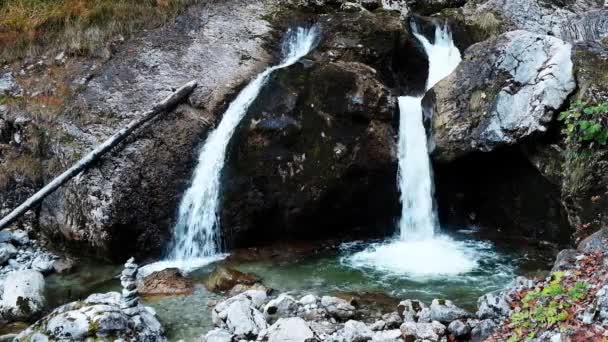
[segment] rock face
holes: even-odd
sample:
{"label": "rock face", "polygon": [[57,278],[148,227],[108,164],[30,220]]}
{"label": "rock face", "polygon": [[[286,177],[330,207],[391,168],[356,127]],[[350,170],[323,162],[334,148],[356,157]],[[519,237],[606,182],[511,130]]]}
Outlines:
{"label": "rock face", "polygon": [[[393,126],[396,98],[390,87],[396,84],[395,75],[405,71],[401,66],[414,59],[419,65],[426,62],[424,56],[415,57],[418,50],[412,46],[409,58],[404,61],[395,55],[395,48],[412,44],[411,39],[402,27],[398,14],[379,10],[374,12],[345,13],[323,16],[321,20],[324,36],[317,48],[302,62],[276,72],[256,100],[235,136],[225,169],[225,184],[221,220],[228,246],[241,246],[263,241],[265,237],[311,238],[349,231],[365,230],[380,234],[390,226],[399,209],[395,178],[396,162],[395,130]],[[424,83],[425,74],[420,72],[421,67],[407,76],[413,81],[404,81],[413,89]]]}
{"label": "rock face", "polygon": [[28,321],[36,319],[41,313],[45,303],[44,294],[45,281],[43,275],[39,272],[31,270],[17,271],[9,273],[7,277],[9,280],[4,282],[4,287],[2,293],[2,299],[0,302],[0,312],[3,319],[12,320],[23,320]]}
{"label": "rock face", "polygon": [[474,151],[490,151],[500,146],[514,144],[533,134],[546,131],[547,125],[575,87],[574,77],[572,71],[571,46],[556,38],[534,34],[523,31],[512,31],[495,38],[469,47],[465,53],[464,60],[452,74],[437,84],[424,100],[425,104],[433,101],[432,126],[435,148],[432,155],[439,161],[450,161]]}
{"label": "rock face", "polygon": [[88,171],[45,201],[40,221],[43,229],[51,237],[64,240],[104,257],[122,259],[133,253],[142,254],[159,253],[170,232],[180,197],[191,176],[197,147],[204,139],[227,95],[269,63],[270,57],[264,46],[271,42],[260,37],[271,37],[271,27],[262,17],[272,10],[274,1],[246,2],[232,0],[208,6],[202,4],[192,6],[172,24],[146,33],[122,46],[113,58],[98,69],[95,76],[84,84],[59,121],[58,133],[49,144],[55,158],[63,168],[91,149],[129,121],[184,83],[194,79],[200,84],[187,102],[171,113],[163,114],[124,145],[102,160],[97,167]]}
{"label": "rock face", "polygon": [[525,0],[491,0],[479,2],[475,1],[468,2],[463,11],[467,18],[482,18],[492,14],[504,30],[517,29],[529,31],[534,33],[551,35],[568,41],[589,40],[599,40],[608,35],[608,10],[601,8],[605,5],[602,0],[547,1]]}

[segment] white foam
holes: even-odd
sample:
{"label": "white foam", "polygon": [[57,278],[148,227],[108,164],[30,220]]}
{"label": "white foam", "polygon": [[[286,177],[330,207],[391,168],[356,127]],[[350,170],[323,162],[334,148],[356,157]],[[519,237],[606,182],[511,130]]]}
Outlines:
{"label": "white foam", "polygon": [[394,240],[379,244],[375,244],[345,259],[345,263],[351,267],[363,269],[372,269],[397,275],[415,278],[441,277],[471,272],[478,267],[479,254],[464,243],[442,235],[438,235],[429,239],[408,241],[404,240]]}

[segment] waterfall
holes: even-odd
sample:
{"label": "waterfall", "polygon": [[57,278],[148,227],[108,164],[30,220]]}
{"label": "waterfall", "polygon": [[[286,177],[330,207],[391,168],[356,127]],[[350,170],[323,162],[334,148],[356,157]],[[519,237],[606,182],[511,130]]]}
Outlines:
{"label": "waterfall", "polygon": [[[401,240],[423,240],[432,238],[438,225],[437,217],[433,203],[433,186],[431,166],[428,152],[426,132],[423,123],[423,118],[421,102],[423,96],[401,96],[399,102],[400,116],[398,150],[398,182],[401,194],[402,212],[399,227]],[[451,35],[447,26],[442,27],[436,26],[434,44],[430,43],[428,39],[413,28],[415,37],[422,43],[428,57],[429,69],[426,85],[426,90],[432,88],[435,84],[448,75],[457,67],[461,60],[460,52],[454,45]]]}
{"label": "waterfall", "polygon": [[279,69],[287,67],[295,63],[313,49],[318,41],[319,31],[318,27],[314,26],[307,28],[301,27],[289,30],[283,43],[283,58],[279,65],[268,68],[260,74],[241,91],[225,112],[220,123],[214,131],[210,133],[199,153],[198,162],[190,186],[185,193],[180,204],[175,228],[172,240],[169,246],[168,259],[175,260],[187,260],[195,258],[209,257],[215,255],[221,251],[220,223],[218,214],[220,198],[220,179],[225,160],[227,146],[237,126],[247,112],[249,107],[256,98],[272,73]]}
{"label": "waterfall", "polygon": [[[354,268],[376,270],[410,278],[441,277],[467,273],[479,266],[478,261],[483,255],[479,249],[471,248],[474,244],[457,241],[436,232],[439,227],[433,199],[433,183],[431,166],[428,152],[426,132],[423,123],[422,96],[401,96],[399,100],[400,116],[398,150],[398,183],[401,194],[402,213],[399,225],[399,239],[381,243],[375,243],[363,250],[343,259],[344,263]],[[460,53],[454,45],[448,27],[436,26],[433,44],[424,36],[412,28],[414,36],[421,42],[428,57],[429,67],[426,90],[431,88],[455,69],[461,60]]]}

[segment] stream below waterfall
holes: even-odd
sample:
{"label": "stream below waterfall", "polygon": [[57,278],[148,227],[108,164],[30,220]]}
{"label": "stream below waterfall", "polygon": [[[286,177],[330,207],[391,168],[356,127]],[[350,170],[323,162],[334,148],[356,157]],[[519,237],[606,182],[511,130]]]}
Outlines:
{"label": "stream below waterfall", "polygon": [[[322,295],[357,294],[374,296],[374,302],[379,298],[391,298],[397,299],[413,298],[428,302],[435,298],[448,298],[464,308],[475,312],[477,298],[490,291],[501,289],[518,275],[537,275],[547,271],[555,254],[555,249],[529,245],[522,241],[487,240],[471,229],[450,232],[450,237],[469,253],[475,253],[480,259],[480,264],[475,270],[461,274],[448,274],[444,276],[413,276],[388,269],[380,269],[351,259],[355,255],[387,241],[357,241],[340,243],[321,251],[299,253],[297,257],[281,254],[285,247],[267,251],[264,258],[252,257],[227,262],[230,267],[259,275],[264,285],[280,292],[290,292],[296,296],[311,293]],[[201,283],[206,275],[213,270],[219,261],[194,270],[190,275],[196,282],[195,292],[190,295],[144,298],[143,303],[155,309],[170,341],[194,341],[202,334],[212,328],[211,310],[216,301],[225,297],[207,291]],[[52,275],[47,278],[47,297],[51,307],[85,297],[91,293],[120,290],[120,285],[116,276],[122,269],[121,265],[91,264],[81,264],[75,273],[67,275]],[[417,259],[422,264],[427,261],[421,256]],[[246,251],[235,251],[235,254],[250,253]],[[261,253],[264,249],[258,248],[255,253]]]}

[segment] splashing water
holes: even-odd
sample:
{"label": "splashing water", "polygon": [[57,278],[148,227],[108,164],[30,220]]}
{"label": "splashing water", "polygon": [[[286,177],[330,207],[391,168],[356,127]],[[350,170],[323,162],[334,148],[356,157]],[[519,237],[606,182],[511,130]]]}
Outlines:
{"label": "splashing water", "polygon": [[204,259],[218,254],[221,250],[220,224],[218,216],[220,197],[220,176],[224,165],[227,146],[237,126],[267,81],[272,72],[289,66],[295,63],[313,49],[318,41],[319,31],[318,27],[313,26],[309,28],[302,28],[290,29],[287,33],[283,46],[283,59],[280,64],[267,69],[260,74],[243,89],[229,106],[218,126],[208,137],[199,153],[198,164],[195,170],[190,188],[186,192],[180,204],[177,222],[168,255],[169,260],[181,260]]}
{"label": "splashing water", "polygon": [[[372,246],[347,258],[343,262],[355,268],[372,268],[395,274],[400,274],[415,278],[452,275],[467,273],[477,268],[483,255],[487,255],[487,251],[482,252],[476,244],[466,244],[453,240],[447,236],[435,233],[439,226],[433,199],[432,171],[428,152],[426,132],[423,123],[422,96],[401,96],[399,100],[400,116],[398,150],[399,161],[398,182],[401,195],[402,213],[399,225],[400,236],[398,240]],[[455,46],[448,28],[436,26],[433,44],[413,27],[415,37],[421,42],[428,57],[429,67],[426,90],[431,88],[442,79],[450,74],[457,67],[461,60],[460,52]]]}

